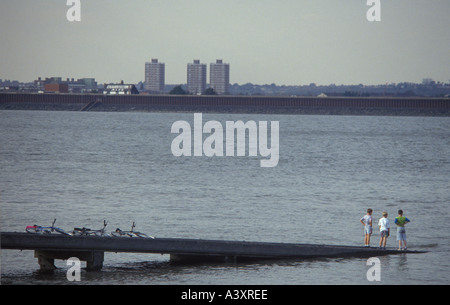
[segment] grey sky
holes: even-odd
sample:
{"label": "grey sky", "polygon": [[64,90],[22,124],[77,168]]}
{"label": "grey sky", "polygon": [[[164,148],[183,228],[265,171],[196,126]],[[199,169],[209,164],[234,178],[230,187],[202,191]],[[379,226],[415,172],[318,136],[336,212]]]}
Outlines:
{"label": "grey sky", "polygon": [[437,81],[449,82],[450,75],[450,0],[381,0],[381,22],[370,22],[365,18],[368,7],[365,0],[81,0],[81,22],[68,22],[66,18],[68,7],[65,0],[0,0],[0,78],[30,81],[40,77],[56,76],[80,78],[93,76],[100,82],[124,82],[134,83],[144,79],[144,63],[155,57],[166,64],[166,84],[186,83],[186,64],[196,58],[208,64],[220,58],[231,65],[231,83],[240,83],[302,85],[314,82],[318,84],[380,84],[406,81],[421,82],[422,78],[430,77]]}

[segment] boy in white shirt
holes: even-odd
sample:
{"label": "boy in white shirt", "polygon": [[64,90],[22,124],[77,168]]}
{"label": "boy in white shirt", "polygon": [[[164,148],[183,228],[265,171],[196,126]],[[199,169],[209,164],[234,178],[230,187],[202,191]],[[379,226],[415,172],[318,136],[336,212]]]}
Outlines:
{"label": "boy in white shirt", "polygon": [[388,218],[387,220],[388,213],[386,212],[382,212],[382,216],[384,216],[379,220],[378,225],[380,229],[381,236],[379,244],[380,249],[386,249],[386,241],[390,234],[390,224]]}

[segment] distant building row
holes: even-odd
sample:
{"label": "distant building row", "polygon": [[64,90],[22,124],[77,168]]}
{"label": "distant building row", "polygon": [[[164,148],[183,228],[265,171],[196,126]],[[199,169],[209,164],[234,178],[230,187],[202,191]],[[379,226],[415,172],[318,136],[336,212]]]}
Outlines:
{"label": "distant building row", "polygon": [[54,77],[42,79],[40,76],[37,80],[34,81],[34,86],[37,90],[41,91],[56,92],[66,93],[70,92],[73,93],[77,93],[96,92],[97,88],[97,83],[94,78],[87,78],[79,79],[75,81],[74,78],[64,80],[60,77]]}
{"label": "distant building row", "polygon": [[[163,93],[165,84],[165,63],[158,63],[158,59],[152,59],[152,61],[145,64],[145,75],[144,90],[154,93]],[[187,63],[187,89],[190,94],[202,94],[207,88],[207,68],[206,64],[200,63],[200,60],[194,60],[193,63]],[[210,87],[218,94],[229,94],[230,72],[230,65],[221,60],[217,60],[216,63],[210,63]]]}
{"label": "distant building row", "polygon": [[100,93],[114,95],[118,95],[139,94],[139,92],[134,84],[124,84],[122,80],[119,84],[104,84],[102,88],[99,88],[94,78],[85,78],[76,80],[67,78],[68,79],[64,80],[60,77],[54,77],[42,79],[40,76],[37,80],[34,81],[34,87],[38,92],[45,93]]}

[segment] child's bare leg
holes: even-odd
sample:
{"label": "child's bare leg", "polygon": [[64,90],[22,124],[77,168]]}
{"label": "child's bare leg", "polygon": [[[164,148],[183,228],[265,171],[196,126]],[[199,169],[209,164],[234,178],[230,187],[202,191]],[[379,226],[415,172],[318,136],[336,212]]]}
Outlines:
{"label": "child's bare leg", "polygon": [[370,234],[365,234],[364,243],[365,245],[369,245],[370,243]]}

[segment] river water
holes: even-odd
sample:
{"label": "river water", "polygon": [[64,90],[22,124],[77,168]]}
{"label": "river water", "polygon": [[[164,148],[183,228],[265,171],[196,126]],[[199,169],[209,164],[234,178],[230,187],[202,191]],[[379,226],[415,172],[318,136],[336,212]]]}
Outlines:
{"label": "river water", "polygon": [[[1,232],[24,232],[26,225],[50,225],[56,217],[56,226],[67,230],[81,226],[101,228],[104,218],[108,221],[107,230],[131,228],[132,221],[136,222],[136,230],[158,237],[349,245],[363,245],[363,228],[359,221],[369,207],[374,210],[374,223],[387,211],[392,225],[399,207],[411,221],[407,228],[408,249],[429,251],[422,254],[394,255],[380,257],[381,282],[369,282],[367,278],[367,258],[273,261],[245,263],[173,265],[167,255],[105,253],[104,268],[99,272],[81,272],[82,284],[249,284],[450,284],[450,236],[448,207],[450,202],[450,118],[440,117],[340,116],[232,114],[203,113],[203,123],[213,119],[223,124],[227,121],[279,121],[279,161],[276,167],[260,167],[261,156],[221,157],[174,157],[170,147],[177,134],[170,133],[173,122],[184,120],[194,126],[194,113],[172,113],[0,111],[0,208]],[[59,269],[52,275],[40,275],[33,251],[3,250],[1,254],[1,284],[65,284],[67,267],[64,261],[55,261]],[[394,227],[387,247],[397,247]],[[378,245],[379,233],[375,227],[371,245]]]}

